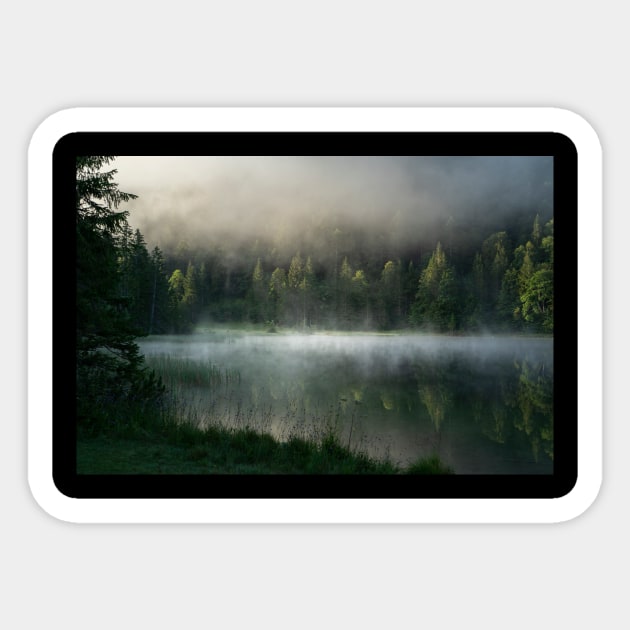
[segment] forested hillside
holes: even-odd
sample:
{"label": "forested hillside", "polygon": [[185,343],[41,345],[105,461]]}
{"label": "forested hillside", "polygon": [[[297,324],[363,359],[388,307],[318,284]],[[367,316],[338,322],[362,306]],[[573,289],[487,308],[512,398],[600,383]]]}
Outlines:
{"label": "forested hillside", "polygon": [[[112,158],[81,158],[78,164],[79,316],[81,325],[84,308],[110,320],[116,312],[118,334],[187,333],[204,324],[234,323],[298,329],[375,331],[409,329],[451,333],[516,331],[552,333],[554,318],[553,265],[554,243],[551,189],[546,169],[539,176],[520,174],[515,165],[525,168],[528,163],[511,161],[510,177],[503,161],[480,162],[442,159],[442,171],[423,170],[422,190],[432,190],[434,179],[441,183],[432,199],[447,199],[453,188],[452,213],[438,212],[426,195],[417,195],[417,210],[413,203],[414,195],[396,196],[394,171],[385,178],[378,169],[390,163],[372,160],[374,204],[358,184],[371,182],[358,177],[351,191],[317,199],[310,211],[274,211],[274,207],[290,204],[270,187],[270,199],[264,198],[264,186],[248,184],[250,175],[232,179],[233,191],[225,183],[204,215],[199,193],[190,197],[194,209],[188,210],[186,192],[174,197],[177,207],[169,214],[153,213],[145,200],[144,223],[155,242],[147,242],[141,230],[132,228],[136,195],[118,192],[114,170],[107,173],[103,168]],[[338,164],[346,169],[336,178],[330,162],[323,182],[340,187],[358,163],[345,161]],[[312,178],[291,189],[283,178],[281,190],[294,196],[298,206]],[[98,318],[85,312],[86,327]],[[229,215],[231,198],[240,199]],[[404,162],[410,168],[421,169],[415,162]],[[474,188],[477,181],[487,198]],[[530,177],[530,189],[522,183]],[[507,175],[503,186],[499,174]],[[491,173],[495,183],[489,187]],[[150,197],[161,203],[159,195]]]}
{"label": "forested hillside", "polygon": [[429,247],[430,235],[419,235],[417,247],[396,250],[384,239],[380,244],[376,235],[342,230],[334,226],[321,226],[316,239],[308,239],[289,256],[273,242],[225,242],[220,246],[191,248],[184,240],[171,252],[162,252],[158,246],[148,247],[141,233],[127,228],[120,242],[121,295],[127,299],[134,323],[146,333],[188,332],[198,324],[237,322],[306,329],[387,330],[406,328],[444,332],[507,331],[553,332],[553,218],[543,221],[533,208],[494,233],[476,233],[465,240],[448,218]]}

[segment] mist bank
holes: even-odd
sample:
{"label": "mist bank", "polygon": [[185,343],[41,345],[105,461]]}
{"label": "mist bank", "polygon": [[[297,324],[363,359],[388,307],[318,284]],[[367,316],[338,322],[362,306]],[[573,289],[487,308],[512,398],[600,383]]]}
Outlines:
{"label": "mist bank", "polygon": [[320,258],[331,249],[331,235],[340,232],[370,250],[386,248],[387,254],[431,247],[448,236],[461,249],[477,235],[488,234],[523,220],[532,221],[537,212],[544,222],[552,217],[553,183],[553,162],[551,157],[494,156],[248,156],[162,157],[121,156],[115,161],[121,187],[140,196],[129,207],[131,224],[143,233],[148,242],[171,254],[184,241],[194,250],[230,243],[237,250],[257,241],[286,255],[307,249]]}
{"label": "mist bank", "polygon": [[438,335],[406,332],[393,334],[365,333],[319,333],[305,334],[294,331],[271,335],[252,329],[217,328],[197,331],[188,335],[158,335],[139,340],[138,345],[146,356],[163,356],[200,362],[210,362],[222,366],[230,366],[238,370],[252,369],[261,373],[280,373],[287,378],[299,372],[308,372],[315,375],[336,364],[351,367],[353,373],[364,376],[386,369],[429,362],[433,365],[445,366],[452,362],[474,365],[477,371],[485,365],[501,362],[511,364],[515,360],[544,365],[552,373],[554,364],[553,339],[548,337],[517,336],[488,334],[464,336]]}

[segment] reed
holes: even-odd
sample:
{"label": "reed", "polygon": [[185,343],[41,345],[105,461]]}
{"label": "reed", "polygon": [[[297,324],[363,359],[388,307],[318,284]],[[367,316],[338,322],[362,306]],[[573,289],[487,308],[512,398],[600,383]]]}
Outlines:
{"label": "reed", "polygon": [[167,386],[194,386],[215,388],[241,384],[241,375],[238,370],[226,367],[220,367],[214,364],[209,360],[195,360],[183,358],[175,358],[168,355],[156,355],[145,358],[148,367],[156,372]]}

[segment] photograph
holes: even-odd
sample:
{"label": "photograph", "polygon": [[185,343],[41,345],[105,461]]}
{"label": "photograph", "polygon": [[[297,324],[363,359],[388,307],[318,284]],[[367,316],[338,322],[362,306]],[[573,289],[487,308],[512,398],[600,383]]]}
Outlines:
{"label": "photograph", "polygon": [[[168,147],[169,134],[153,137],[147,154],[130,154],[130,137],[119,155],[81,155],[87,139],[68,136],[55,177],[64,180],[54,200],[72,196],[76,206],[76,387],[75,426],[59,431],[75,441],[56,458],[81,488],[136,488],[144,483],[171,492],[186,481],[184,497],[203,486],[202,496],[294,496],[296,478],[305,496],[371,496],[470,496],[470,490],[493,495],[509,477],[516,496],[547,496],[565,465],[561,457],[576,422],[554,423],[554,348],[555,342],[554,219],[570,217],[570,196],[561,195],[564,181],[554,152],[522,155],[476,155],[480,138],[466,134],[462,155],[199,155],[199,149],[214,143],[192,143],[198,154],[155,155],[156,147]],[[361,147],[378,138],[363,133]],[[264,138],[254,135],[247,139],[265,147]],[[436,147],[434,136],[424,146]]]}

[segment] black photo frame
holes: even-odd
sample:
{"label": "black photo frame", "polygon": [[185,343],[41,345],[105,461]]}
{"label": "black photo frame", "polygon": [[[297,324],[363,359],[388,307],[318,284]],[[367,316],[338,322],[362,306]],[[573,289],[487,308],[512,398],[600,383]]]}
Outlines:
{"label": "black photo frame", "polygon": [[[403,132],[250,131],[158,132],[80,132],[67,134],[58,140],[52,155],[53,263],[53,479],[59,493],[74,499],[518,499],[551,499],[566,496],[576,484],[578,471],[578,153],[573,141],[563,134],[548,132]],[[72,313],[76,288],[70,272],[76,267],[74,216],[76,156],[87,155],[205,155],[210,152],[221,155],[293,154],[338,155],[525,156],[552,156],[554,167],[553,202],[555,250],[554,282],[555,320],[562,323],[554,330],[554,452],[553,475],[455,475],[416,476],[324,475],[133,475],[81,475],[76,473],[76,420],[73,353],[75,329]]]}

